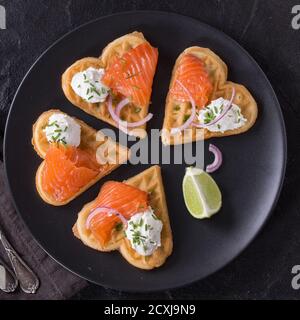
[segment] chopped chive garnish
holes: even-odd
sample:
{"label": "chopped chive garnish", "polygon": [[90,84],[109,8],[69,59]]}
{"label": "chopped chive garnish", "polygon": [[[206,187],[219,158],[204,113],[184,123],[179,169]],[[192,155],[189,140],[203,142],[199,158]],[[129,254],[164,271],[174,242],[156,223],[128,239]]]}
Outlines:
{"label": "chopped chive garnish", "polygon": [[94,96],[90,96],[89,98],[88,96],[88,100],[92,99]]}
{"label": "chopped chive garnish", "polygon": [[210,110],[206,112],[204,118],[204,122],[205,124],[209,123],[213,120],[215,119],[216,115],[217,114],[215,114],[211,111]]}
{"label": "chopped chive garnish", "polygon": [[138,73],[134,73],[134,74],[127,73],[127,77],[126,75],[125,79],[129,79],[134,77],[138,75],[139,74],[141,73],[139,71]]}
{"label": "chopped chive garnish", "polygon": [[141,111],[141,110],[142,109],[138,107],[134,109],[136,110],[133,112],[138,113]]}
{"label": "chopped chive garnish", "polygon": [[65,138],[60,139],[58,142],[62,142],[65,146],[67,144],[65,140]]}
{"label": "chopped chive garnish", "polygon": [[143,246],[146,239],[147,239],[146,237],[141,235],[140,231],[135,231],[134,233],[133,231],[132,237],[133,235],[133,240],[132,238],[133,244],[135,244],[140,245],[142,242]]}
{"label": "chopped chive garnish", "polygon": [[56,134],[58,135],[52,137],[53,141],[56,142],[59,137],[60,137],[61,133]]}
{"label": "chopped chive garnish", "polygon": [[123,223],[119,222],[121,223],[117,223],[115,226],[115,230],[117,231],[121,231],[123,227]]}
{"label": "chopped chive garnish", "polygon": [[136,85],[132,85],[133,88],[137,90],[138,90],[142,89],[140,87]]}
{"label": "chopped chive garnish", "polygon": [[56,121],[55,121],[50,124],[44,126],[46,127],[51,127],[55,125],[56,123]]}
{"label": "chopped chive garnish", "polygon": [[139,223],[139,226],[142,227],[144,222],[144,220],[142,218]]}
{"label": "chopped chive garnish", "polygon": [[96,89],[95,85],[93,83],[89,83],[91,87],[91,91],[93,89]]}
{"label": "chopped chive garnish", "polygon": [[183,121],[184,123],[189,119],[190,115],[186,115],[188,114],[184,115]]}
{"label": "chopped chive garnish", "polygon": [[99,91],[93,86],[91,89],[91,92],[95,92],[99,97],[101,95]]}

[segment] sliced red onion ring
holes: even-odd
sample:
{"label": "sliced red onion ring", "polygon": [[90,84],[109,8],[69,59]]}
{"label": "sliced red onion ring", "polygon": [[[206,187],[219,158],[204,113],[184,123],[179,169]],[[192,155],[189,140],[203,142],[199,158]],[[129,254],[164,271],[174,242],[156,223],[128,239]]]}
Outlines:
{"label": "sliced red onion ring", "polygon": [[131,102],[130,101],[128,98],[124,98],[126,99],[121,100],[117,106],[116,105],[115,114],[118,116],[116,117],[120,117],[120,113],[123,107],[127,105],[127,104]]}
{"label": "sliced red onion ring", "polygon": [[108,110],[113,120],[118,124],[120,124],[122,121],[119,116],[118,117],[113,109],[112,104],[112,97],[113,96],[109,95],[108,102]]}
{"label": "sliced red onion ring", "polygon": [[188,96],[192,106],[192,109],[190,117],[188,118],[184,124],[178,127],[174,128],[171,129],[171,135],[174,135],[184,130],[190,126],[193,122],[196,116],[196,105],[194,100],[191,94],[190,93],[179,80],[176,80],[177,82],[182,88],[186,93]]}
{"label": "sliced red onion ring", "polygon": [[89,229],[90,227],[91,220],[97,215],[102,213],[106,213],[109,215],[113,215],[113,214],[120,218],[120,219],[124,225],[125,226],[127,226],[127,219],[121,214],[116,210],[108,207],[100,207],[91,211],[86,221],[85,227],[87,228],[85,229]]}
{"label": "sliced red onion ring", "polygon": [[[119,129],[123,131],[125,134],[129,134],[126,128],[124,128],[121,124],[122,121],[119,116],[118,117],[113,109],[112,104],[112,97],[113,96],[109,95],[108,102],[108,110],[112,118],[118,125]],[[117,110],[118,108],[118,107],[121,103],[123,101],[121,101],[116,108]],[[128,101],[129,103],[129,100]],[[125,104],[125,101],[124,102]]]}
{"label": "sliced red onion ring", "polygon": [[116,107],[116,111],[113,110],[112,103],[112,98],[113,97],[109,96],[108,105],[108,109],[110,114],[114,121],[118,124],[120,129],[125,129],[129,127],[138,127],[144,124],[150,120],[153,116],[153,114],[152,113],[148,113],[148,115],[146,117],[139,121],[135,122],[129,122],[121,120],[119,115],[120,115],[121,110],[124,106],[130,102],[127,98],[123,99]]}
{"label": "sliced red onion ring", "polygon": [[221,152],[215,145],[211,144],[209,146],[209,151],[213,153],[214,155],[214,160],[211,164],[207,165],[206,170],[206,172],[211,173],[215,171],[221,166],[222,162],[222,154]]}
{"label": "sliced red onion ring", "polygon": [[232,95],[230,100],[226,107],[224,109],[222,113],[212,121],[210,123],[206,124],[198,124],[194,123],[193,125],[197,127],[203,128],[208,127],[216,123],[222,119],[228,112],[232,107],[232,105],[235,95],[235,89],[236,88],[232,87]]}

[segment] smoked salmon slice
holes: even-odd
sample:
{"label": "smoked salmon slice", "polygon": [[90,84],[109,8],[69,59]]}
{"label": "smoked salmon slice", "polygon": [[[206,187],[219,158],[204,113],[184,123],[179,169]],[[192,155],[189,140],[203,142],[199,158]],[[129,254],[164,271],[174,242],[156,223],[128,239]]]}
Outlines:
{"label": "smoked salmon slice", "polygon": [[55,145],[51,145],[45,157],[45,163],[41,176],[43,189],[57,201],[65,201],[73,196],[83,187],[93,180],[99,173],[100,167],[95,158],[86,151],[73,147],[68,147]]}
{"label": "smoked salmon slice", "polygon": [[[124,216],[128,220],[136,213],[145,211],[148,206],[148,194],[140,189],[133,187],[121,182],[109,181],[103,185],[92,209],[107,207],[115,210]],[[109,214],[109,208],[107,212],[103,212],[96,215],[90,220],[90,230],[98,241],[104,246],[109,240],[112,234],[112,232],[121,222],[120,218],[117,215]]]}
{"label": "smoked salmon slice", "polygon": [[203,61],[199,58],[191,54],[183,55],[175,72],[175,75],[172,87],[170,89],[170,93],[173,98],[174,99],[181,102],[189,101],[189,97],[186,92],[182,87],[180,83],[187,89],[195,101],[196,105],[200,108],[204,107],[207,103],[210,95],[212,92],[213,87],[208,74],[205,69],[205,65]]}
{"label": "smoked salmon slice", "polygon": [[152,47],[149,43],[145,42],[131,49],[120,57],[116,56],[106,69],[105,74],[101,81],[107,86],[112,89],[115,94],[120,94],[131,100],[131,102],[137,106],[144,107],[149,104],[152,88],[153,78],[155,73],[158,57],[158,50]]}

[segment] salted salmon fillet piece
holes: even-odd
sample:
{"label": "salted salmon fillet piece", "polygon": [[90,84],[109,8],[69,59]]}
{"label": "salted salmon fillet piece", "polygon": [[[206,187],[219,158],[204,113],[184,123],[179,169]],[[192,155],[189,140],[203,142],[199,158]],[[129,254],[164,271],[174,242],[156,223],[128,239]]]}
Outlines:
{"label": "salted salmon fillet piece", "polygon": [[212,92],[213,88],[212,84],[210,80],[203,61],[199,58],[191,54],[185,54],[181,59],[175,74],[175,80],[172,87],[170,89],[170,93],[173,98],[174,99],[182,102],[189,101],[189,97],[186,92],[178,82],[179,81],[189,92],[195,101],[196,105],[200,108],[206,105]]}
{"label": "salted salmon fillet piece", "polygon": [[[96,199],[92,209],[107,207],[115,210],[124,216],[128,220],[132,216],[138,212],[142,212],[146,210],[148,206],[148,194],[144,191],[121,182],[109,181],[103,185],[97,198]],[[107,212],[103,212],[96,215],[91,219],[90,226],[90,230],[98,241],[100,241],[101,245],[105,245],[110,239],[113,230],[121,221],[119,217],[110,213],[108,208]]]}
{"label": "salted salmon fillet piece", "polygon": [[123,95],[125,97],[129,98],[134,105],[144,107],[148,105],[149,103],[152,90],[152,85],[158,59],[158,50],[150,45],[149,43],[145,42],[128,51],[120,57],[116,56],[107,67],[105,71],[105,74],[101,81],[106,85],[112,89],[114,93]]}
{"label": "salted salmon fillet piece", "polygon": [[49,194],[57,201],[64,201],[75,195],[81,188],[87,184],[99,174],[100,168],[95,158],[86,151],[73,147],[67,147],[55,145],[52,145],[47,152],[45,158],[45,165],[42,172],[42,184],[45,191]]}

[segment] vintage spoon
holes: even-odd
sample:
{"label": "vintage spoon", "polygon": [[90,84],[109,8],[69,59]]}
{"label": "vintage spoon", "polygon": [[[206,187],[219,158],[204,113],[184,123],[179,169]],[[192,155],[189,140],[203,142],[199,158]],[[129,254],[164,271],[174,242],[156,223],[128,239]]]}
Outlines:
{"label": "vintage spoon", "polygon": [[10,293],[15,291],[18,286],[18,281],[13,271],[12,272],[9,268],[0,257],[0,288],[3,292]]}
{"label": "vintage spoon", "polygon": [[0,240],[9,258],[16,276],[19,281],[20,286],[22,290],[26,293],[35,293],[39,286],[39,280],[35,274],[33,272],[21,258],[13,248],[6,238],[2,230],[0,228]]}

